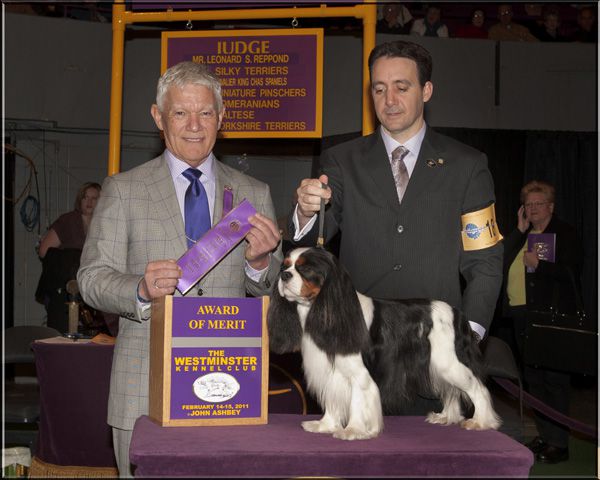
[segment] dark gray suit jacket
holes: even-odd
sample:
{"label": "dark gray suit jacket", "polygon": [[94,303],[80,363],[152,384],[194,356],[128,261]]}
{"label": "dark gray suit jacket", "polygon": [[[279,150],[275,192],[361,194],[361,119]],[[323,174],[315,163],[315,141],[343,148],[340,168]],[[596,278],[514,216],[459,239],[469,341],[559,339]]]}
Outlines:
{"label": "dark gray suit jacket", "polygon": [[[387,299],[424,298],[443,300],[464,311],[468,320],[489,329],[502,281],[502,243],[477,251],[464,251],[461,238],[461,215],[487,206],[495,201],[493,181],[484,154],[470,147],[427,128],[419,155],[401,204],[398,199],[391,168],[380,131],[333,147],[322,153],[320,170],[328,175],[333,197],[326,211],[326,241],[341,231],[340,260],[349,272],[358,291],[370,296]],[[318,221],[310,232],[298,244],[315,245]],[[465,291],[461,292],[461,273],[466,283]]]}

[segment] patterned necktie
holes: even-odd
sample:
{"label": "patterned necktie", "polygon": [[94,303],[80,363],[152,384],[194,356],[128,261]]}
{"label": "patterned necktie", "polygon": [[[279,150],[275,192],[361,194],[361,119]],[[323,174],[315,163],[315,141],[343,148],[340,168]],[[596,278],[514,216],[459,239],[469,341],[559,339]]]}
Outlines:
{"label": "patterned necktie", "polygon": [[403,146],[398,146],[392,153],[392,158],[391,165],[398,195],[399,203],[401,203],[409,180],[408,172],[405,164],[404,159],[409,152],[410,151]]}
{"label": "patterned necktie", "polygon": [[184,177],[190,182],[185,194],[185,200],[184,211],[185,215],[184,219],[188,248],[194,245],[198,239],[200,239],[211,227],[210,214],[206,192],[200,180],[202,172],[193,168],[189,168],[183,172]]}

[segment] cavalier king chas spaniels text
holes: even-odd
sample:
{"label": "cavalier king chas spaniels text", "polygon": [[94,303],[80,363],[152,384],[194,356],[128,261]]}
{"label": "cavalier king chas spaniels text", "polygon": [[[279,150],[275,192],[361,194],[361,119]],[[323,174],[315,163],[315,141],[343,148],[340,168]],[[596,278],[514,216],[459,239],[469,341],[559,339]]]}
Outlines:
{"label": "cavalier king chas spaniels text", "polygon": [[[349,276],[333,255],[321,248],[298,248],[286,255],[278,283],[273,290],[268,316],[270,348],[275,354],[301,350],[307,387],[316,397],[324,412],[320,420],[303,422],[302,426],[306,431],[332,434],[337,438],[348,440],[374,438],[383,430],[383,414],[399,414],[418,392],[431,392],[442,400],[443,409],[440,413],[430,412],[425,419],[429,422],[444,425],[458,423],[465,429],[498,429],[500,421],[492,406],[490,395],[482,380],[483,376],[479,350],[468,323],[460,312],[444,302],[424,299],[391,301],[377,300],[361,294],[355,290]],[[461,398],[473,407],[473,417],[465,419],[461,407]]]}

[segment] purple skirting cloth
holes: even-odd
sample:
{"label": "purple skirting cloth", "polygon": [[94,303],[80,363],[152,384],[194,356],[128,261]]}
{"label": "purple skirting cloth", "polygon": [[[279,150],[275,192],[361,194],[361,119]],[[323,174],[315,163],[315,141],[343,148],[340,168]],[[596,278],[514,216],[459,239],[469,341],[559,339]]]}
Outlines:
{"label": "purple skirting cloth", "polygon": [[56,343],[45,343],[37,340],[32,346],[35,356],[37,373],[40,389],[40,418],[38,440],[35,455],[42,461],[56,465],[69,466],[116,467],[112,441],[112,433],[107,421],[108,394],[114,345],[101,345],[88,342]]}
{"label": "purple skirting cloth", "polygon": [[528,449],[506,435],[496,431],[468,431],[456,426],[445,427],[426,423],[423,417],[385,417],[385,431],[377,439],[356,441],[341,441],[328,435],[305,432],[300,425],[302,421],[316,419],[320,417],[283,414],[270,414],[268,425],[248,426],[183,427],[160,427],[144,415],[137,420],[130,449],[130,460],[136,467],[135,476],[248,477],[291,477],[314,476],[357,477],[412,477],[421,476],[444,477],[452,476],[493,477],[528,477],[534,456]]}

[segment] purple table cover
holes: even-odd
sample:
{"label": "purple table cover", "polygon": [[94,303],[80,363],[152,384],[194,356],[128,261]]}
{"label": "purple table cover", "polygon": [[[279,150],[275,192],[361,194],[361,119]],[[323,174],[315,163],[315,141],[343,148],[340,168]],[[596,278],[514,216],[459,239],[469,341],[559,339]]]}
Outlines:
{"label": "purple table cover", "polygon": [[44,462],[65,466],[116,467],[112,442],[112,434],[107,422],[107,412],[109,385],[114,346],[79,342],[54,344],[35,341],[32,345],[35,356],[37,373],[40,389],[40,417],[36,456]]}
{"label": "purple table cover", "polygon": [[313,476],[358,477],[414,477],[421,476],[444,477],[528,477],[534,455],[524,446],[502,433],[495,431],[468,431],[456,426],[445,427],[426,423],[424,417],[385,417],[385,431],[377,439],[357,441],[341,441],[328,435],[305,432],[300,425],[302,421],[320,418],[312,415],[270,414],[268,425],[197,427],[160,427],[144,415],[136,421],[130,448],[130,461],[136,466],[135,477],[153,476],[230,477],[290,477]]}

